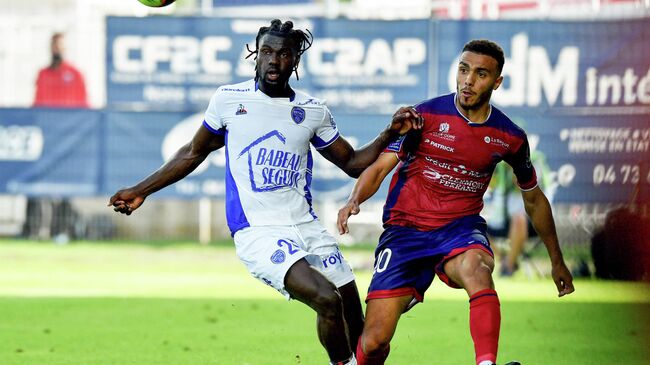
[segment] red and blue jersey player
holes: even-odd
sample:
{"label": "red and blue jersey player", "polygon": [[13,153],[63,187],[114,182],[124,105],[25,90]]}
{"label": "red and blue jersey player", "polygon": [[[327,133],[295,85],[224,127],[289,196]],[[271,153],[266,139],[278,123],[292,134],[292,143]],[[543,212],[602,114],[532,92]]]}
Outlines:
{"label": "red and blue jersey player", "polygon": [[486,234],[486,222],[479,214],[483,207],[483,197],[497,163],[504,161],[512,166],[529,216],[545,245],[552,263],[552,275],[560,297],[573,292],[572,276],[565,263],[560,249],[549,202],[538,186],[535,171],[531,163],[527,135],[504,114],[490,104],[491,93],[499,87],[503,79],[501,75],[505,57],[500,46],[488,40],[474,40],[464,46],[457,69],[457,91],[453,93],[422,102],[415,108],[424,118],[424,127],[399,138],[387,147],[377,160],[361,174],[346,205],[339,211],[338,222],[340,234],[348,232],[347,222],[350,215],[359,213],[359,205],[375,193],[386,176],[398,165],[392,178],[383,214],[384,229],[375,253],[375,270],[367,295],[366,321],[357,350],[358,365],[383,364],[389,352],[389,344],[401,315],[422,300],[435,275],[452,288],[464,288],[469,297],[469,326],[475,349],[476,365],[496,364],[500,322],[500,304],[492,277],[495,259]]}

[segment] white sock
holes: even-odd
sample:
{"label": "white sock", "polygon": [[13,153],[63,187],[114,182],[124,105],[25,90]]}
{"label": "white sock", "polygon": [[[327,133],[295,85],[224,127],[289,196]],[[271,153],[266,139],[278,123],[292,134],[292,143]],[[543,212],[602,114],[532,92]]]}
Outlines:
{"label": "white sock", "polygon": [[495,365],[495,363],[493,363],[493,362],[489,360],[484,360],[486,361],[483,361],[477,365]]}
{"label": "white sock", "polygon": [[[342,362],[345,365],[357,365],[357,363],[356,358],[354,352],[351,357],[348,359]],[[336,363],[330,362],[330,365],[336,365]]]}

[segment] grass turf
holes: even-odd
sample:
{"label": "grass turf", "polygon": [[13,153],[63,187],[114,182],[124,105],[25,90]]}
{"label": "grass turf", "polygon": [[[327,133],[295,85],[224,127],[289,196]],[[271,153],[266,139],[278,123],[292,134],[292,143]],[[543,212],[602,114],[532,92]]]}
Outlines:
{"label": "grass turf", "polygon": [[[301,303],[285,301],[271,289],[251,278],[236,258],[232,248],[185,245],[146,246],[134,244],[72,244],[64,246],[16,241],[0,242],[0,365],[113,364],[236,364],[263,365],[286,364],[326,364],[326,355],[316,339],[314,313]],[[585,280],[576,282],[577,292],[568,298],[556,299],[551,279],[535,280],[520,278],[513,280],[497,280],[497,288],[501,297],[503,318],[499,357],[503,363],[516,358],[525,365],[554,364],[647,364],[650,327],[648,321],[650,294],[645,284]],[[467,323],[467,299],[462,291],[449,289],[436,281],[424,302],[403,316],[394,339],[389,364],[472,364],[472,346]],[[348,259],[359,261],[372,255],[370,251],[349,250]],[[360,291],[366,291],[370,273],[362,270],[358,272]]]}

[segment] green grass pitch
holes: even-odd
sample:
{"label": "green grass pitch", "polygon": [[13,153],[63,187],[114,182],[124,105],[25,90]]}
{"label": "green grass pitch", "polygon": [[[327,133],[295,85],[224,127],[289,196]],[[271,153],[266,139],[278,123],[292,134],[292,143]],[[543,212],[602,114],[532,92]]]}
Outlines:
{"label": "green grass pitch", "polygon": [[[0,240],[0,365],[106,365],[110,364],[177,365],[227,364],[246,365],[327,364],[326,354],[316,339],[314,312],[295,301],[287,302],[273,290],[250,277],[235,256],[234,250],[228,246],[164,245],[77,243],[61,246],[55,244]],[[502,304],[502,329],[500,343],[500,364],[516,358],[525,365],[592,364],[648,364],[650,357],[650,289],[646,284],[581,280],[576,282],[577,293],[558,300],[551,279],[518,278],[496,281]],[[449,289],[436,279],[423,303],[404,315],[394,339],[388,364],[473,364],[473,351],[468,329],[468,303],[463,291]],[[372,251],[343,249],[350,261],[358,264],[371,259]],[[370,277],[369,270],[357,270],[359,290],[365,293]]]}

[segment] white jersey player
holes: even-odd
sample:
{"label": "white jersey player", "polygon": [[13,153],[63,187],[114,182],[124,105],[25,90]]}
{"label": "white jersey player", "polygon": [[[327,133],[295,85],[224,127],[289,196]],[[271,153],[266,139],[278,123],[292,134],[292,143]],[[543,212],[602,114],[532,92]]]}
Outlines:
{"label": "white jersey player", "polygon": [[318,336],[332,364],[356,364],[354,353],[363,325],[363,316],[358,292],[351,269],[343,258],[335,240],[319,223],[312,209],[310,187],[313,160],[310,151],[310,143],[326,158],[351,176],[356,177],[374,161],[391,139],[413,128],[421,128],[422,121],[413,108],[401,108],[395,113],[389,126],[372,142],[355,151],[341,135],[328,110],[321,102],[291,88],[288,79],[297,68],[301,55],[312,43],[311,33],[293,29],[293,24],[275,19],[269,27],[260,28],[256,40],[256,49],[250,52],[256,57],[256,76],[254,80],[218,88],[205,113],[205,121],[190,142],[181,148],[171,160],[135,186],[118,191],[109,201],[116,211],[129,215],[143,203],[147,196],[187,176],[213,151],[225,146],[227,158],[226,173],[226,208],[228,225],[233,235],[238,256],[254,276],[288,297],[301,301],[316,311]]}
{"label": "white jersey player", "polygon": [[316,220],[310,191],[313,163],[310,144],[320,151],[333,143],[341,136],[327,107],[322,103],[306,94],[294,91],[287,98],[271,97],[260,91],[256,80],[250,80],[239,84],[220,87],[212,98],[205,115],[204,126],[216,135],[224,136],[226,147],[226,215],[228,224],[235,241],[238,255],[254,276],[275,288],[286,296],[291,297],[284,287],[285,274],[295,262],[304,258],[339,288],[355,280],[352,271],[339,250],[336,241]]}

